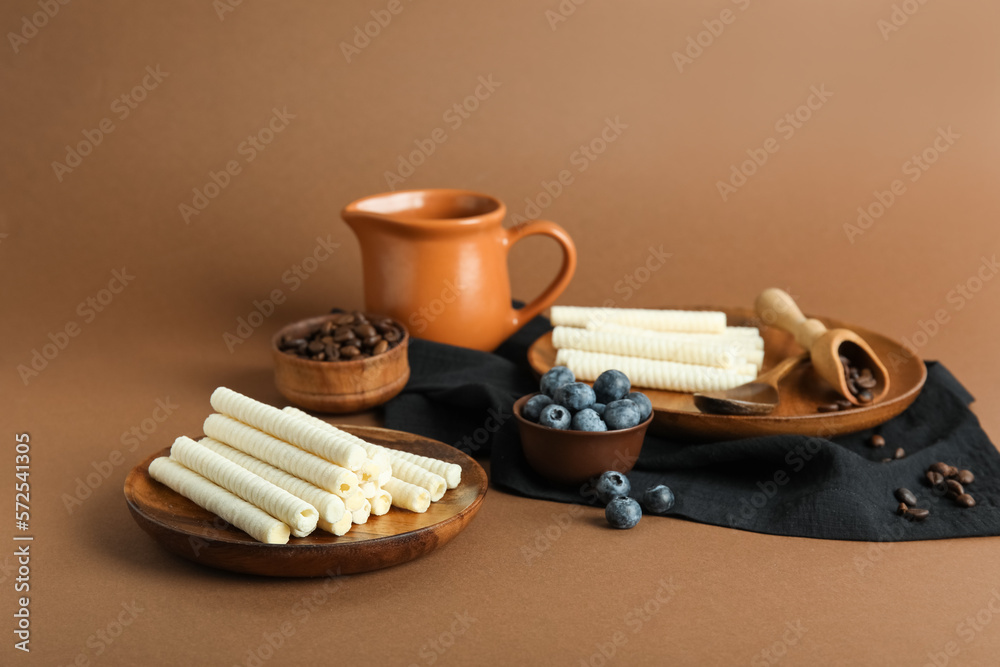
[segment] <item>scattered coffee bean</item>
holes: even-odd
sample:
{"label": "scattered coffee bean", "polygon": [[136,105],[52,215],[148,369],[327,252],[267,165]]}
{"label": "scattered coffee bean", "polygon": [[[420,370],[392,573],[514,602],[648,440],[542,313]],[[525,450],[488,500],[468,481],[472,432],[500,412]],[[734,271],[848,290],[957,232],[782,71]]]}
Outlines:
{"label": "scattered coffee bean", "polygon": [[963,493],[955,498],[955,503],[961,507],[965,508],[969,508],[974,507],[976,503],[973,497],[967,493]]}
{"label": "scattered coffee bean", "polygon": [[882,447],[886,444],[884,438],[880,435],[872,435],[868,442],[871,447]]}
{"label": "scattered coffee bean", "polygon": [[821,404],[817,407],[817,411],[821,413],[826,413],[839,411],[840,409],[839,405],[835,403],[831,404]]}
{"label": "scattered coffee bean", "polygon": [[944,475],[949,478],[953,478],[957,477],[958,473],[959,472],[957,468],[953,466],[948,466],[948,472]]}
{"label": "scattered coffee bean", "polygon": [[900,459],[904,458],[906,454],[904,448],[900,447],[895,450],[893,458],[896,459]]}
{"label": "scattered coffee bean", "polygon": [[363,359],[386,352],[397,345],[404,338],[404,332],[401,326],[387,318],[371,316],[358,312],[348,313],[338,309],[333,309],[329,318],[311,332],[300,338],[283,338],[278,345],[279,349],[286,353],[318,361],[329,361]]}
{"label": "scattered coffee bean", "polygon": [[909,508],[904,502],[900,502],[898,506],[896,511],[897,515],[903,515],[908,512]]}
{"label": "scattered coffee bean", "polygon": [[945,479],[943,475],[933,470],[928,470],[925,475],[926,479],[932,487],[937,487],[943,484]]}
{"label": "scattered coffee bean", "polygon": [[975,478],[972,472],[968,470],[960,470],[957,475],[957,479],[961,484],[966,485],[972,484],[974,482]]}
{"label": "scattered coffee bean", "polygon": [[890,458],[885,458],[881,459],[882,464],[883,463],[886,463],[892,461],[892,459]]}
{"label": "scattered coffee bean", "polygon": [[948,464],[941,462],[937,462],[932,464],[929,469],[938,473],[945,477],[947,476],[948,471],[950,467]]}
{"label": "scattered coffee bean", "polygon": [[895,498],[901,502],[912,507],[917,504],[917,500],[914,494],[908,489],[904,487],[895,489],[894,494]]}
{"label": "scattered coffee bean", "polygon": [[926,519],[930,514],[929,510],[922,508],[912,508],[907,511],[905,516],[911,520],[918,521],[922,521]]}
{"label": "scattered coffee bean", "polygon": [[951,479],[947,479],[946,484],[947,494],[949,498],[956,498],[964,493],[964,487],[957,480]]}

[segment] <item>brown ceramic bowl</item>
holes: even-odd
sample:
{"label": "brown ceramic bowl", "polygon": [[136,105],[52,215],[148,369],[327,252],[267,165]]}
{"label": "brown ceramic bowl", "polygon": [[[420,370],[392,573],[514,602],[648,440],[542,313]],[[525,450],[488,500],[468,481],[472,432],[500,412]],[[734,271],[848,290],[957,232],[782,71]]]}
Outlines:
{"label": "brown ceramic bowl", "polygon": [[410,373],[407,354],[409,337],[406,328],[398,322],[393,320],[403,333],[403,338],[399,343],[382,354],[367,358],[348,361],[315,361],[281,351],[278,346],[283,336],[304,337],[335,316],[331,314],[301,320],[284,327],[273,336],[271,345],[275,368],[275,381],[278,391],[293,404],[309,410],[330,413],[347,413],[363,411],[384,403],[397,395],[408,381]]}
{"label": "brown ceramic bowl", "polygon": [[641,451],[646,431],[652,420],[652,415],[639,425],[626,429],[601,432],[590,432],[554,429],[528,420],[522,416],[522,408],[529,399],[538,394],[530,394],[517,399],[512,410],[518,422],[523,451],[530,466],[539,474],[549,480],[561,484],[579,484],[608,470],[614,470],[625,473],[632,469]]}

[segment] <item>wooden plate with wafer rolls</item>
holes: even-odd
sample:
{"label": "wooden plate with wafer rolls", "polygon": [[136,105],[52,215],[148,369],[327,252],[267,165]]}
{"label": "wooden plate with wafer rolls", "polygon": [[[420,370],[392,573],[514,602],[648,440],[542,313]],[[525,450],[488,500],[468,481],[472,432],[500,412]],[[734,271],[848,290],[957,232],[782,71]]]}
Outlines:
{"label": "wooden plate with wafer rolls", "polygon": [[413,434],[373,427],[337,426],[343,430],[376,445],[442,460],[462,466],[461,482],[421,514],[393,507],[385,514],[360,525],[354,525],[348,533],[339,537],[319,530],[284,544],[263,544],[155,480],[149,474],[149,464],[159,457],[169,455],[170,447],[155,453],[131,471],[125,482],[125,496],[132,516],[142,529],[167,550],[186,559],[208,566],[236,572],[279,577],[314,577],[364,572],[401,564],[427,554],[454,538],[475,516],[486,494],[488,483],[485,471],[475,460],[449,445]]}
{"label": "wooden plate with wafer rolls", "polygon": [[[654,420],[650,427],[651,432],[687,441],[715,441],[775,434],[793,434],[829,437],[873,427],[899,415],[917,398],[926,378],[926,369],[922,361],[896,341],[875,332],[830,318],[814,316],[830,328],[847,328],[857,333],[868,343],[889,370],[891,382],[888,394],[879,402],[835,412],[819,412],[819,407],[836,399],[832,389],[814,373],[809,363],[804,363],[792,370],[779,386],[780,405],[771,414],[754,416],[703,414],[695,406],[692,393],[651,389],[634,382],[636,388],[650,397],[654,410]],[[757,327],[764,342],[764,357],[760,371],[765,371],[783,359],[804,352],[790,333],[761,324],[752,309],[707,307],[687,309],[693,311],[716,311],[725,313],[727,325],[733,327]],[[539,376],[556,365],[557,350],[553,343],[553,332],[548,332],[533,343],[528,352],[528,362]]]}

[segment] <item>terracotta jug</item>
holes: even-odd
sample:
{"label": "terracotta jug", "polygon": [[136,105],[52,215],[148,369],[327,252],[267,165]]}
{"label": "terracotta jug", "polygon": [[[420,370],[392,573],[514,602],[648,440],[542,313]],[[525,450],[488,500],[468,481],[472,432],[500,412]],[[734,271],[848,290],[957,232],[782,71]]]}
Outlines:
{"label": "terracotta jug", "polygon": [[[450,189],[428,189],[386,193],[360,199],[346,206],[341,215],[357,236],[361,246],[366,310],[388,315],[408,326],[411,336],[486,351],[492,350],[549,305],[565,290],[576,267],[576,248],[566,231],[553,222],[536,220],[506,230],[502,225],[506,210],[504,204],[493,197],[470,191]],[[532,235],[550,235],[561,245],[564,255],[561,269],[553,282],[534,300],[521,309],[512,308],[507,259],[510,248],[522,238]]]}

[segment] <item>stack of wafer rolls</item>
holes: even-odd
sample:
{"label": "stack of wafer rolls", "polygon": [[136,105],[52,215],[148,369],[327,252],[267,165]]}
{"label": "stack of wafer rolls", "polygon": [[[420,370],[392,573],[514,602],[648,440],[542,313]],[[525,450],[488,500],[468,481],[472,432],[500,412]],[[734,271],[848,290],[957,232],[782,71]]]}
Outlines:
{"label": "stack of wafer rolls", "polygon": [[290,537],[305,537],[318,528],[339,537],[347,533],[353,525],[366,523],[370,517],[386,515],[392,507],[420,513],[461,483],[461,466],[388,448],[368,442],[294,408],[279,409],[254,400],[222,386],[213,392],[210,403],[217,412],[204,421],[205,437],[198,441],[182,436],[175,440],[169,456],[155,459],[149,466],[150,476],[264,543],[287,544]]}
{"label": "stack of wafer rolls", "polygon": [[661,310],[553,306],[551,313],[553,346],[557,349],[556,364],[567,366],[579,380],[594,381],[604,371],[614,369],[624,372],[636,387],[681,392],[696,392],[728,389],[755,380],[764,360],[763,338],[755,327],[728,326],[725,312]]}

